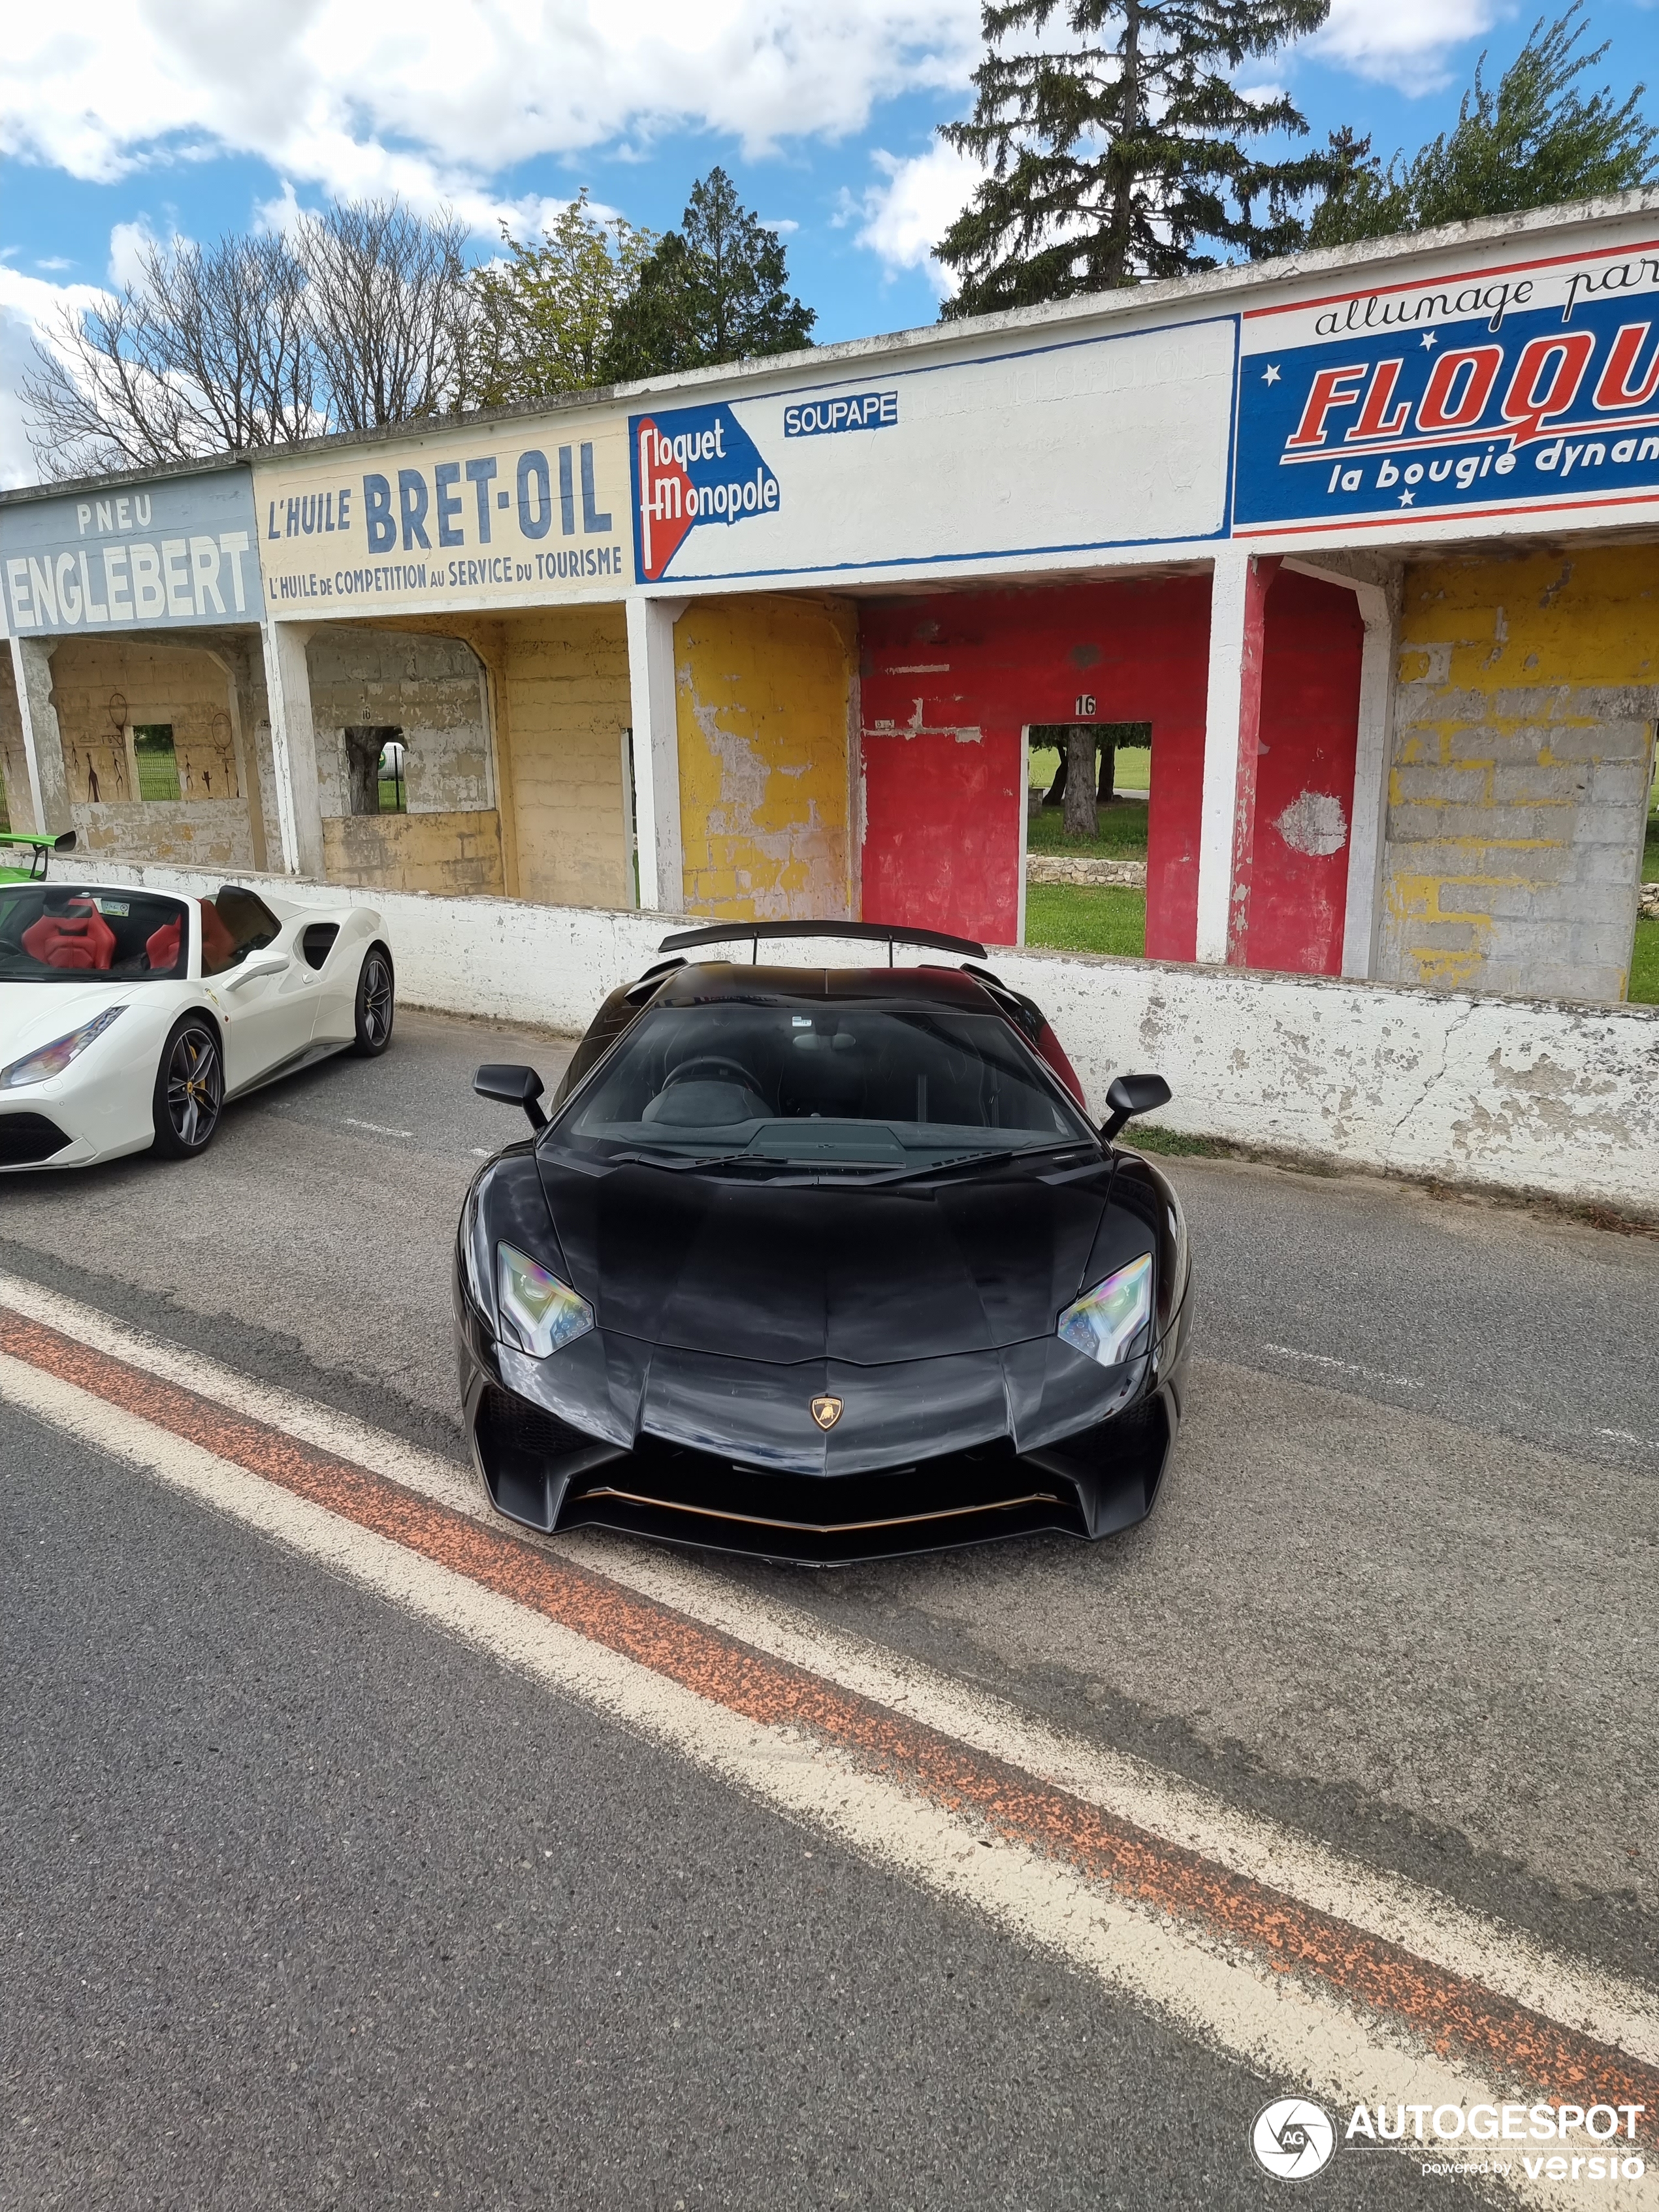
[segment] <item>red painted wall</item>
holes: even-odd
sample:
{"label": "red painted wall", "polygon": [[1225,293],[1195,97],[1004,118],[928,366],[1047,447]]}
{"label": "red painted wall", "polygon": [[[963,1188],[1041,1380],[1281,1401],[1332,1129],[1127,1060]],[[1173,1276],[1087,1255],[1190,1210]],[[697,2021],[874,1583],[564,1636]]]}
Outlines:
{"label": "red painted wall", "polygon": [[1017,929],[1024,726],[1071,721],[1079,694],[1094,693],[1100,721],[1151,721],[1153,733],[1149,847],[1148,954],[1161,958],[1194,957],[1208,642],[1209,579],[1205,576],[960,592],[860,605],[865,834],[862,854],[862,918],[939,928],[1006,945]]}
{"label": "red painted wall", "polygon": [[1246,935],[1246,963],[1252,968],[1334,975],[1340,972],[1353,794],[1364,629],[1352,591],[1282,569],[1272,582],[1267,601],[1253,867]]}

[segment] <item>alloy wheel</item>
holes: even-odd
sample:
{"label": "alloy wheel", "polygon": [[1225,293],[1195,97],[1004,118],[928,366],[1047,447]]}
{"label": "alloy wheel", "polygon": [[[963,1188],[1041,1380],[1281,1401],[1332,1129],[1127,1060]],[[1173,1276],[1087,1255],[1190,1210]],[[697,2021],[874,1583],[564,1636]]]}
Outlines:
{"label": "alloy wheel", "polygon": [[194,1151],[205,1144],[215,1128],[222,1103],[223,1085],[217,1043],[204,1029],[185,1029],[174,1041],[167,1077],[167,1106],[171,1124],[181,1145]]}
{"label": "alloy wheel", "polygon": [[366,964],[363,975],[362,1021],[365,1042],[375,1050],[383,1045],[389,1036],[392,1023],[393,981],[389,965],[380,953],[373,953]]}

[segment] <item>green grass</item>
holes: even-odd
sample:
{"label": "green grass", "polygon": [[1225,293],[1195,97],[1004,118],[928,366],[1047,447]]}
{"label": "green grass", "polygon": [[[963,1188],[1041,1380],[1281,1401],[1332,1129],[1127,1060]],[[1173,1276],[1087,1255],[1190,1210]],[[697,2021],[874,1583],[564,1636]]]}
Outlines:
{"label": "green grass", "polygon": [[[1124,747],[1116,752],[1114,782],[1117,789],[1147,792],[1150,783],[1150,748]],[[1047,791],[1058,772],[1060,757],[1057,748],[1036,746],[1030,750],[1030,782]]]}
{"label": "green grass", "polygon": [[1636,924],[1635,940],[1627,995],[1631,1003],[1659,1005],[1659,919],[1639,917]]}
{"label": "green grass", "polygon": [[1121,886],[1085,887],[1035,884],[1027,887],[1026,944],[1050,948],[1139,957],[1145,952],[1146,900],[1144,890]]}
{"label": "green grass", "polygon": [[1064,833],[1062,808],[1043,809],[1031,815],[1027,833],[1029,853],[1092,858],[1145,858],[1147,848],[1147,806],[1143,801],[1120,801],[1098,810],[1099,837],[1095,840],[1067,839]]}
{"label": "green grass", "polygon": [[406,811],[406,793],[395,779],[381,778],[379,781],[379,811],[384,814]]}

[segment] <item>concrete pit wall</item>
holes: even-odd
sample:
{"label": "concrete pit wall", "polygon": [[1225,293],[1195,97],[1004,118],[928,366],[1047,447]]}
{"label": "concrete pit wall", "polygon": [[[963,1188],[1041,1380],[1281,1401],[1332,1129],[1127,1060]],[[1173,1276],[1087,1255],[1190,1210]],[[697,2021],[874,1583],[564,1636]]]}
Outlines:
{"label": "concrete pit wall", "polygon": [[675,661],[684,901],[689,912],[732,919],[850,918],[859,912],[853,799],[856,772],[857,623],[852,607],[841,602],[769,596],[713,599],[691,606],[675,625]]}
{"label": "concrete pit wall", "polygon": [[[1066,954],[998,951],[995,969],[1048,1012],[1098,1115],[1112,1078],[1130,1069],[1158,1069],[1175,1095],[1157,1120],[1168,1128],[1304,1155],[1345,1169],[1388,1171],[1603,1205],[1659,1221],[1659,1009],[1528,1005],[1520,1021],[1512,1000],[1327,979]],[[649,965],[673,916],[358,892],[343,895],[381,912],[405,1002],[575,1033],[585,1028],[605,993]],[[114,869],[104,878],[198,894],[216,889],[217,878],[158,869]],[[866,963],[871,946],[775,940],[768,957]],[[323,885],[276,880],[274,894],[323,905],[343,895]],[[70,858],[53,867],[65,879],[96,881],[103,872]],[[938,957],[898,948],[902,963]]]}
{"label": "concrete pit wall", "polygon": [[1406,580],[1386,848],[1380,974],[1387,980],[1603,1003],[1621,1002],[1627,988],[1659,695],[1659,547],[1640,546],[1442,562],[1410,569]]}
{"label": "concrete pit wall", "polygon": [[[225,659],[204,649],[95,636],[60,641],[51,653],[52,682],[75,828],[88,853],[225,870],[263,866],[264,805],[257,786],[258,742],[269,750],[269,728],[245,730],[246,696],[239,703]],[[141,799],[133,749],[133,727],[151,723],[172,726],[181,797],[177,800]]]}

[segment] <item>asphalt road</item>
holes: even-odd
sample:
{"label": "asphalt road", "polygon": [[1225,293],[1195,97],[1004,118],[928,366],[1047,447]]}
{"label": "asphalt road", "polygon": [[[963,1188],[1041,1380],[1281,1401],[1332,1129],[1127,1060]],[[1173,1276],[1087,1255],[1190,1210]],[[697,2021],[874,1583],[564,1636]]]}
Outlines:
{"label": "asphalt road", "polygon": [[[348,1588],[50,1432],[12,1423],[3,1440],[6,1730],[27,1784],[0,1798],[12,1973],[0,1976],[0,2089],[26,2164],[0,2179],[0,2204],[410,2202],[618,2205],[1255,2203],[1242,2130],[1271,2086],[1111,2004],[1101,1992],[889,1877],[808,1844],[787,1823]],[[734,1566],[733,1577],[931,1662],[1626,1973],[1659,1984],[1659,1711],[1651,1624],[1659,1507],[1658,1242],[1374,1183],[1177,1160],[1204,1296],[1190,1419],[1156,1516],[1102,1548],[1040,1540],[900,1565],[813,1574]],[[459,1460],[448,1335],[448,1247],[466,1181],[514,1121],[469,1091],[478,1059],[530,1058],[552,1082],[567,1045],[407,1012],[386,1060],[334,1062],[234,1109],[205,1159],[0,1183],[0,1267]],[[1334,2201],[1422,2202],[1401,2163],[1349,2161],[1321,2179]]]}

